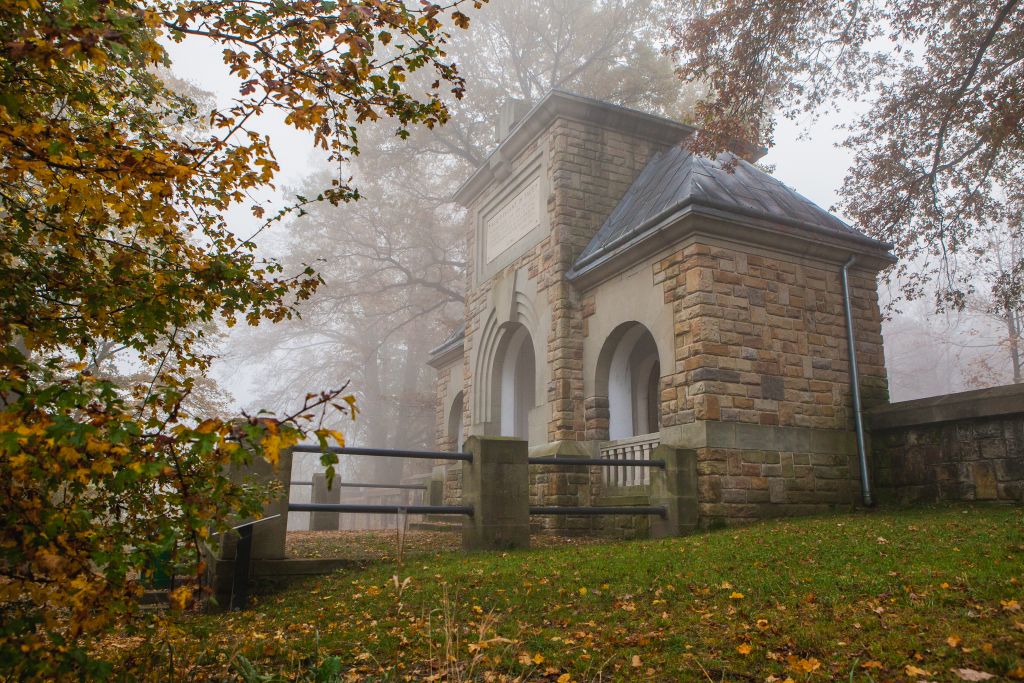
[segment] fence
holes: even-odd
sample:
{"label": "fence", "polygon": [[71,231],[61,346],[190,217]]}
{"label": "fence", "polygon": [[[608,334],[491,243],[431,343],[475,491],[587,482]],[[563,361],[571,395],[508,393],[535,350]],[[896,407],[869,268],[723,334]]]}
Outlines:
{"label": "fence", "polygon": [[651,460],[651,454],[660,445],[660,433],[652,433],[609,442],[600,448],[600,455],[603,460],[618,461],[618,465],[609,467],[603,471],[603,481],[605,486],[613,488],[650,485],[650,467],[632,464],[638,462],[642,463]]}
{"label": "fence", "polygon": [[[659,521],[652,523],[652,535],[676,535],[696,526],[696,452],[663,447],[643,458],[631,458],[529,457],[527,442],[513,439],[472,436],[466,442],[467,452],[403,451],[349,447],[329,449],[338,454],[378,457],[414,458],[462,462],[463,498],[461,505],[441,505],[338,503],[291,503],[286,495],[283,500],[270,501],[267,514],[284,512],[454,515],[463,517],[463,547],[469,550],[529,547],[530,515],[651,515]],[[660,476],[648,478],[652,481],[651,505],[623,506],[531,506],[529,499],[529,469],[531,465],[617,468],[626,467],[662,472]],[[251,544],[253,560],[283,560],[285,525],[269,523],[266,538],[260,540],[254,535]],[[247,557],[222,557],[221,562],[233,562],[231,582],[215,591],[246,594],[252,570]],[[277,478],[289,492],[292,454],[296,452],[321,452],[317,446],[298,445],[282,457],[281,466],[272,472],[263,467],[255,473],[266,479]]]}

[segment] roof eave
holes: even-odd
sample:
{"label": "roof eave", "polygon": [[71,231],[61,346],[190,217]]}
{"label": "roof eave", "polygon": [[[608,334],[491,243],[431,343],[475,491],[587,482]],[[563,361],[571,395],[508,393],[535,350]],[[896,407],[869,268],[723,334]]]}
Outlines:
{"label": "roof eave", "polygon": [[[603,275],[611,264],[620,265],[622,258],[629,258],[631,263],[647,258],[681,240],[694,231],[692,221],[685,220],[699,215],[723,221],[754,232],[750,235],[765,235],[764,246],[778,246],[777,237],[783,237],[788,241],[814,244],[816,251],[848,254],[852,251],[869,259],[861,264],[880,271],[898,261],[890,252],[892,245],[856,233],[844,234],[801,221],[782,218],[753,211],[743,212],[731,207],[705,201],[695,201],[691,199],[679,204],[647,221],[622,237],[574,265],[566,278],[584,288],[603,279]],[[781,225],[813,233],[806,235],[795,233],[782,233],[774,226]]]}
{"label": "roof eave", "polygon": [[430,351],[426,363],[437,370],[450,365],[462,357],[464,352],[464,334],[456,338],[441,345]]}

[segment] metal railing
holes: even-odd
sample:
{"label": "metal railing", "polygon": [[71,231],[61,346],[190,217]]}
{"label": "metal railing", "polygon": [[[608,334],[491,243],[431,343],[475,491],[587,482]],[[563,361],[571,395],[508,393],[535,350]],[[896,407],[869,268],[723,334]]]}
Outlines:
{"label": "metal railing", "polygon": [[292,447],[292,452],[321,454],[324,450],[331,453],[347,455],[355,455],[377,457],[389,457],[419,459],[467,461],[471,462],[473,458],[472,454],[466,453],[439,451],[426,451],[353,447],[329,447],[323,450],[319,445],[309,444],[299,444]]}
{"label": "metal railing", "polygon": [[[429,489],[425,484],[381,484],[334,481],[332,486],[361,490],[355,493],[355,501],[343,503],[289,503],[288,512],[317,512],[379,515],[380,528],[384,528],[388,518],[383,515],[398,514],[473,515],[473,507],[466,506],[422,505],[423,493]],[[292,448],[292,452],[318,454],[325,451],[341,455],[459,461],[472,462],[473,457],[470,453],[358,447],[329,447],[323,450],[318,444],[298,444]],[[313,481],[292,481],[290,486],[312,486]]]}
{"label": "metal railing", "polygon": [[[351,488],[385,489],[408,490],[427,490],[428,486],[420,484],[379,484],[352,482],[333,482],[331,486]],[[290,486],[313,486],[313,481],[291,481]]]}
{"label": "metal railing", "polygon": [[299,503],[289,503],[288,512],[326,512],[349,513],[371,513],[394,514],[400,513],[417,514],[459,515],[473,516],[474,510],[472,506],[422,505],[391,504]]}
{"label": "metal railing", "polygon": [[603,472],[603,483],[608,487],[648,486],[650,482],[650,468],[643,463],[651,462],[651,454],[660,443],[660,433],[651,433],[605,443],[600,449],[601,459],[612,464]]}
{"label": "metal railing", "polygon": [[[666,469],[666,463],[662,460],[654,460],[649,457],[653,447],[645,452],[646,457],[630,459],[624,458],[611,459],[607,458],[587,458],[567,456],[558,456],[546,457],[542,456],[528,457],[528,465],[539,465],[595,466],[605,468],[606,478],[608,471],[622,469],[641,470],[644,474],[644,478],[649,481],[649,468]],[[531,515],[657,515],[663,518],[667,517],[667,508],[663,506],[530,506],[529,511]]]}

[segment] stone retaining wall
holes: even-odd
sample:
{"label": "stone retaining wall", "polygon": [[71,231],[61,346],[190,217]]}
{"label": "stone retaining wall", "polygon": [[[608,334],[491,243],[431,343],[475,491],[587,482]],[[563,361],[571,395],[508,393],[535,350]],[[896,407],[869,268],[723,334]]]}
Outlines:
{"label": "stone retaining wall", "polygon": [[875,410],[870,415],[874,485],[879,502],[913,503],[918,502],[986,500],[1024,502],[1024,385],[1012,385],[892,404]]}

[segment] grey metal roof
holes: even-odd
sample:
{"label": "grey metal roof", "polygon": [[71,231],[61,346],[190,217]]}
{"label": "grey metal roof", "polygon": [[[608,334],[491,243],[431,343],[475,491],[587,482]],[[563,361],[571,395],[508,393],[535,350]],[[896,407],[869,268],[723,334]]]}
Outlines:
{"label": "grey metal roof", "polygon": [[450,333],[442,343],[428,352],[428,364],[433,365],[435,361],[448,353],[463,346],[466,328],[466,324],[462,323]]}
{"label": "grey metal roof", "polygon": [[[655,155],[644,168],[594,237],[577,259],[573,270],[578,272],[611,250],[641,239],[645,232],[655,227],[658,222],[689,205],[695,204],[754,218],[773,220],[817,231],[822,230],[882,247],[888,246],[869,238],[771,176],[752,165],[727,153],[713,160],[698,156],[680,146],[674,146]],[[725,167],[729,161],[736,162],[731,172]]]}

